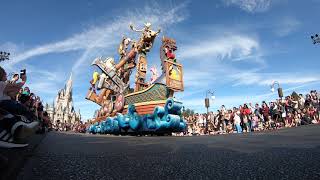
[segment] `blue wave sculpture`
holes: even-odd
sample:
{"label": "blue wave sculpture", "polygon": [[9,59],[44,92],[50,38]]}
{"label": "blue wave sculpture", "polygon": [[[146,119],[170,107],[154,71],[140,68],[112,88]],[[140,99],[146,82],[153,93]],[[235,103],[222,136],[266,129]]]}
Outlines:
{"label": "blue wave sculpture", "polygon": [[129,104],[127,114],[123,115],[124,114],[119,113],[114,117],[108,117],[105,121],[98,122],[92,125],[88,128],[88,132],[95,134],[97,133],[104,134],[123,134],[127,133],[136,134],[162,134],[176,132],[184,132],[187,126],[185,121],[182,117],[182,103],[178,101],[173,98],[168,98],[164,107],[158,106],[154,108],[153,114],[143,115],[142,116],[137,114],[134,104]]}

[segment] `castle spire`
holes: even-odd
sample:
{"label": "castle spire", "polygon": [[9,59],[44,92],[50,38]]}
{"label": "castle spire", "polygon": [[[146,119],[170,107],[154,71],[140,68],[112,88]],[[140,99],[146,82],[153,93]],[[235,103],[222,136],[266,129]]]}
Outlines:
{"label": "castle spire", "polygon": [[72,94],[72,81],[73,83],[72,78],[72,71],[69,78],[69,79],[66,85],[66,94],[69,95],[69,93],[71,97]]}

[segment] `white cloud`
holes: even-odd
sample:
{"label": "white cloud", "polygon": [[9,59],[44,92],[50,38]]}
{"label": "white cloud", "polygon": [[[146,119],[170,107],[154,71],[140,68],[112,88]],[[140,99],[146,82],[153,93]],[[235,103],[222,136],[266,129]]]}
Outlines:
{"label": "white cloud", "polygon": [[245,61],[250,64],[258,64],[260,68],[264,66],[263,52],[261,51],[260,44],[257,38],[235,33],[229,33],[225,34],[221,33],[216,33],[221,35],[219,36],[208,34],[205,36],[210,38],[203,39],[202,37],[194,37],[194,40],[189,42],[186,46],[179,47],[180,51],[177,55],[178,59],[184,60],[184,79],[186,88],[200,88],[198,87],[206,88],[212,86],[212,84],[217,84],[233,80],[229,77],[230,72],[235,73],[240,71],[239,69],[234,67],[233,64],[242,63]]}
{"label": "white cloud", "polygon": [[313,82],[318,81],[320,81],[320,79],[316,74],[312,74],[292,73],[283,72],[279,73],[262,73],[254,72],[246,71],[248,72],[243,71],[245,72],[240,72],[230,75],[231,79],[233,79],[234,83],[235,86],[240,85],[263,85],[261,86],[273,84],[271,83],[276,80],[277,81],[281,83],[279,84],[300,84]]}
{"label": "white cloud", "polygon": [[41,78],[38,78],[47,82],[50,81],[59,82],[60,78],[62,78],[60,73],[58,72],[46,71],[46,70],[30,68],[30,66],[26,69],[28,70],[28,74],[30,74],[30,76],[39,77]]}
{"label": "white cloud", "polygon": [[271,0],[223,0],[223,1],[226,5],[231,6],[229,5],[237,6],[243,10],[250,13],[263,12],[267,11],[270,8],[271,4]]}
{"label": "white cloud", "polygon": [[[47,44],[42,45],[28,50],[12,56],[13,61],[10,61],[10,63],[15,64],[22,61],[26,60],[32,57],[46,54],[51,53],[58,53],[76,50],[89,48],[91,43],[91,42],[95,40],[89,36],[93,35],[96,30],[94,30],[94,29],[87,32],[84,32],[73,36],[64,40],[58,42]],[[104,46],[100,44],[101,45],[96,45],[97,47],[100,46]]]}
{"label": "white cloud", "polygon": [[9,56],[11,57],[13,53],[14,54],[18,52],[23,50],[24,46],[23,44],[19,45],[16,44],[11,42],[6,42],[2,44],[0,44],[0,47],[1,51],[4,51],[12,54]]}
{"label": "white cloud", "polygon": [[274,33],[279,36],[282,37],[286,36],[295,31],[300,27],[301,23],[299,20],[293,17],[285,17],[278,20],[274,26]]}
{"label": "white cloud", "polygon": [[185,14],[181,13],[187,4],[181,4],[176,6],[167,12],[165,8],[155,4],[150,6],[146,6],[141,9],[131,9],[125,12],[121,16],[117,16],[113,20],[97,25],[92,26],[80,33],[71,36],[63,40],[52,43],[40,45],[40,46],[24,51],[12,56],[12,60],[8,64],[15,64],[19,62],[24,61],[33,57],[51,53],[58,53],[79,50],[84,50],[83,54],[76,62],[72,69],[76,69],[89,57],[97,55],[100,51],[108,51],[105,49],[111,48],[114,52],[118,48],[113,46],[120,42],[121,37],[125,32],[129,32],[129,23],[133,23],[140,26],[145,22],[151,22],[154,28],[160,27],[164,28],[184,20]]}
{"label": "white cloud", "polygon": [[34,81],[30,83],[26,83],[25,87],[26,86],[28,86],[30,88],[31,92],[35,93],[36,95],[41,97],[43,100],[48,101],[48,99],[52,99],[53,98],[48,98],[48,94],[50,96],[55,96],[57,93],[58,87],[56,83],[50,82],[38,81],[40,82]]}
{"label": "white cloud", "polygon": [[246,35],[234,34],[225,34],[224,36],[208,38],[199,42],[194,42],[187,46],[182,46],[183,51],[180,56],[181,59],[186,58],[192,58],[201,56],[202,57],[207,57],[207,59],[217,59],[234,58],[238,58],[246,59],[243,57],[247,57],[253,54],[257,51],[259,51],[259,41],[254,38]]}

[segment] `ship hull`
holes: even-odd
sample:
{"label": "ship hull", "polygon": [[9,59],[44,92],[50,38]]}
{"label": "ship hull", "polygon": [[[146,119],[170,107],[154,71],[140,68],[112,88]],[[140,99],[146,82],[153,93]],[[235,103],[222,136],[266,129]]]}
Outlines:
{"label": "ship hull", "polygon": [[125,104],[124,109],[122,113],[127,113],[128,109],[128,106],[132,104],[135,105],[136,111],[139,115],[142,115],[151,114],[156,106],[164,106],[166,102],[166,100],[170,97],[172,97],[173,93],[170,89],[168,89],[166,85],[160,83],[156,83],[149,86],[149,87],[144,90],[128,94],[125,97]]}
{"label": "ship hull", "polygon": [[149,87],[141,91],[139,91],[125,95],[125,105],[127,106],[131,104],[144,104],[150,102],[162,101],[167,99],[172,96],[173,93],[172,93],[170,89],[168,89],[166,85],[160,83],[156,83],[149,86]]}
{"label": "ship hull", "polygon": [[[136,111],[139,115],[143,115],[152,114],[154,110],[155,107],[159,106],[164,107],[164,106],[166,102],[166,100],[161,100],[157,101],[154,101],[138,103],[134,104],[136,109]],[[125,114],[128,112],[128,106],[127,104],[124,108],[124,109],[122,113]]]}

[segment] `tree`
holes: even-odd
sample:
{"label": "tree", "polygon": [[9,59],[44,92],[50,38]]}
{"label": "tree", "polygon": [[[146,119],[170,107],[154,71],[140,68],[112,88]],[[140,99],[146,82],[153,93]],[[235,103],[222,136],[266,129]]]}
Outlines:
{"label": "tree", "polygon": [[193,109],[192,111],[191,109],[187,108],[183,113],[184,118],[185,117],[192,116],[195,114]]}

